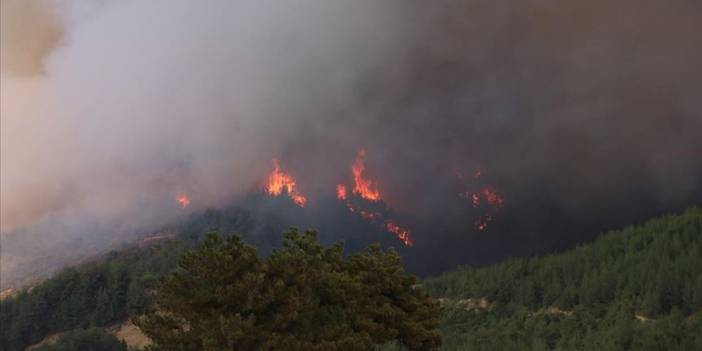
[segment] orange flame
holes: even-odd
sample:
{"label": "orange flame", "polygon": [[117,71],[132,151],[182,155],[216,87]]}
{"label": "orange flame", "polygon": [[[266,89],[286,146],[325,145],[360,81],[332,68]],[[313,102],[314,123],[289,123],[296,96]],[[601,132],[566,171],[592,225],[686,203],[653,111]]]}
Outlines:
{"label": "orange flame", "polygon": [[273,159],[274,169],[269,176],[266,188],[267,193],[272,196],[280,196],[284,190],[294,203],[301,207],[305,205],[307,200],[306,197],[301,194],[297,191],[297,185],[293,177],[289,174],[281,170],[277,159]]}
{"label": "orange flame", "polygon": [[394,234],[404,245],[410,247],[414,245],[409,229],[403,228],[398,225],[392,220],[388,220],[385,224],[386,229],[390,232]]}
{"label": "orange flame", "polygon": [[342,184],[338,184],[337,187],[337,198],[340,200],[346,200],[347,198],[347,191],[346,186]]}
{"label": "orange flame", "polygon": [[376,183],[369,179],[364,178],[365,167],[364,162],[365,154],[365,150],[361,149],[358,153],[357,157],[352,169],[355,185],[353,193],[358,195],[367,200],[372,201],[379,201],[381,198]]}
{"label": "orange flame", "polygon": [[[382,211],[367,210],[365,207],[367,203],[354,204],[348,200],[347,187],[343,183],[336,186],[337,199],[346,202],[346,206],[349,211],[370,222],[379,224],[389,232],[393,234],[406,246],[411,246],[414,244],[409,230],[400,226],[390,219],[384,221],[383,218],[386,214]],[[354,187],[352,193],[365,200],[373,202],[381,201],[381,197],[378,189],[377,183],[370,179],[364,178],[365,166],[364,161],[366,153],[364,149],[360,149],[358,153],[355,161],[352,167],[352,171],[354,179]]]}
{"label": "orange flame", "polygon": [[185,208],[190,205],[191,201],[189,197],[188,196],[183,194],[177,197],[176,200],[180,205],[183,208]]}

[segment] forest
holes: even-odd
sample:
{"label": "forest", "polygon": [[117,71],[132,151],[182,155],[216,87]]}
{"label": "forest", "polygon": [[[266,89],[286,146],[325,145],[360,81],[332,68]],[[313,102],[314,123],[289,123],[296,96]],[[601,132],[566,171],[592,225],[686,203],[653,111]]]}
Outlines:
{"label": "forest", "polygon": [[[683,213],[653,219],[643,224],[605,233],[592,243],[583,244],[566,252],[539,257],[511,259],[488,267],[461,267],[455,271],[423,279],[415,286],[441,303],[439,331],[443,342],[440,350],[689,350],[702,348],[702,208],[690,208]],[[173,272],[184,253],[198,247],[205,233],[212,229],[223,229],[227,232],[241,223],[242,219],[232,214],[213,213],[184,223],[174,239],[143,247],[132,247],[110,253],[98,260],[67,269],[39,284],[0,302],[2,330],[0,334],[0,349],[5,350],[22,350],[54,333],[95,327],[104,328],[142,314],[151,306],[153,293],[163,276]],[[385,350],[402,350],[403,346],[390,343],[379,348]],[[57,343],[57,350],[70,350]],[[77,338],[69,332],[64,337]]]}
{"label": "forest", "polygon": [[446,306],[441,327],[446,350],[702,350],[702,208],[690,208],[681,215],[667,216],[651,220],[644,224],[606,233],[593,242],[563,253],[528,259],[513,259],[485,268],[465,268],[424,280],[422,288],[433,296],[443,298]]}

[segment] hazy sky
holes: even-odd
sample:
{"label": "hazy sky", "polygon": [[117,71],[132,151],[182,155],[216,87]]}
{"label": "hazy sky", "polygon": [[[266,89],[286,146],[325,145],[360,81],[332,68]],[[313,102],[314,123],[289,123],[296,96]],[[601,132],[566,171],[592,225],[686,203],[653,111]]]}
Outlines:
{"label": "hazy sky", "polygon": [[[173,216],[175,196],[185,192],[193,198],[192,210],[221,205],[260,187],[275,157],[297,176],[301,190],[309,194],[333,193],[335,184],[348,178],[348,168],[360,147],[368,150],[368,168],[391,206],[422,216],[447,211],[445,197],[456,183],[455,170],[483,169],[490,182],[505,192],[512,220],[545,223],[556,217],[576,224],[601,220],[612,223],[631,214],[664,211],[700,201],[702,164],[701,36],[702,2],[686,0],[561,1],[551,0],[477,1],[356,0],[224,1],[161,0],[141,1],[2,0],[2,96],[1,220],[3,232],[58,218],[68,221],[86,217],[110,220],[124,218],[143,223],[164,222]],[[60,240],[60,233],[46,233],[47,240]],[[548,227],[539,223],[533,233]]]}

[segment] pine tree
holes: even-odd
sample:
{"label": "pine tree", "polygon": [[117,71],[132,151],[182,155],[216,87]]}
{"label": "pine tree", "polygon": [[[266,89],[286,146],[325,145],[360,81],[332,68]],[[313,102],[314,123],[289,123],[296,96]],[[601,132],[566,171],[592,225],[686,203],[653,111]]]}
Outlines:
{"label": "pine tree", "polygon": [[130,284],[127,290],[126,299],[126,311],[128,315],[133,316],[137,316],[143,313],[148,305],[150,301],[146,293],[145,288],[138,279],[134,279]]}
{"label": "pine tree", "polygon": [[96,306],[92,316],[92,324],[96,326],[106,326],[114,319],[115,315],[115,310],[111,299],[109,293],[105,289],[101,289],[98,293],[96,301]]}
{"label": "pine tree", "polygon": [[393,251],[383,253],[377,245],[344,260],[341,244],[324,249],[317,241],[315,231],[302,233],[292,230],[285,234],[284,246],[263,260],[258,258],[256,250],[245,244],[236,236],[223,239],[216,235],[209,235],[200,248],[184,256],[177,271],[164,279],[158,288],[155,300],[157,308],[135,323],[155,342],[147,350],[204,350],[208,349],[269,350],[363,350],[395,340],[411,350],[428,350],[439,346],[440,338],[437,332],[439,307],[437,303],[413,287],[416,282],[414,278],[404,273],[398,254]]}

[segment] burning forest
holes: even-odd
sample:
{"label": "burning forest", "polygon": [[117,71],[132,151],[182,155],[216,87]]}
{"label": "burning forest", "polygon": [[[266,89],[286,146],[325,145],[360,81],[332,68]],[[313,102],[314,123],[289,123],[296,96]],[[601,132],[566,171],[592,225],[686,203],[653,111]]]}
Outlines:
{"label": "burning forest", "polygon": [[269,175],[265,190],[270,196],[277,196],[284,195],[290,197],[295,204],[301,207],[304,207],[307,201],[306,197],[299,193],[297,189],[297,183],[291,175],[280,169],[278,159],[273,159],[274,169]]}
{"label": "burning forest", "polygon": [[[683,340],[675,334],[684,328],[694,339],[681,350],[700,345],[700,322],[702,276],[696,263],[702,201],[702,46],[700,42],[702,0],[507,0],[503,1],[245,0],[0,0],[0,297],[10,296],[0,319],[12,325],[0,331],[0,350],[45,349],[37,343],[60,332],[67,343],[83,338],[114,341],[121,351],[128,347],[106,334],[129,320],[150,334],[155,349],[372,349],[388,346],[418,350],[435,350],[445,335],[460,333],[449,349],[526,349],[529,345],[583,349],[642,348],[659,340]],[[648,219],[685,211],[680,220],[666,216],[640,229],[628,227]],[[457,269],[464,271],[434,281],[429,277]],[[573,334],[557,341],[554,333]]]}
{"label": "burning forest", "polygon": [[[377,226],[395,236],[398,241],[407,247],[412,247],[414,243],[412,231],[409,227],[400,225],[398,221],[392,218],[390,212],[393,212],[392,204],[383,199],[378,182],[369,176],[366,171],[365,161],[367,154],[366,149],[359,149],[354,162],[350,168],[350,184],[338,183],[335,188],[336,199],[344,204],[349,213]],[[473,211],[465,215],[474,217],[474,229],[481,232],[488,228],[488,224],[496,218],[498,212],[505,204],[505,200],[502,194],[490,186],[486,186],[474,192],[466,192],[459,195],[470,199]],[[299,193],[296,180],[288,173],[281,170],[277,159],[274,159],[274,169],[269,176],[264,189],[265,193],[273,197],[284,196],[290,198],[293,203],[303,208],[307,202],[307,198]],[[477,180],[482,180],[482,171],[477,171],[473,177]],[[466,227],[466,233],[472,230]],[[347,189],[353,189],[350,193]]]}
{"label": "burning forest", "polygon": [[[497,213],[504,205],[504,199],[501,193],[489,186],[485,186],[478,190],[460,193],[459,196],[468,199],[472,208],[480,211],[480,212],[474,222],[475,228],[479,231],[484,231],[488,228],[489,223],[493,221],[494,217]],[[479,170],[474,173],[473,178],[475,180],[482,180],[483,172]],[[463,178],[461,175],[459,178]]]}
{"label": "burning forest", "polygon": [[413,243],[410,230],[402,227],[395,223],[393,219],[387,218],[387,215],[380,211],[371,209],[373,204],[383,200],[378,189],[378,184],[365,174],[365,163],[366,151],[362,148],[358,153],[351,169],[353,177],[353,192],[347,196],[346,191],[346,185],[342,184],[337,184],[337,197],[339,201],[343,201],[350,212],[359,216],[373,223],[380,223],[390,233],[396,236],[399,241],[406,246],[411,247]]}
{"label": "burning forest", "polygon": [[[417,273],[435,272],[464,264],[485,265],[505,258],[557,251],[592,239],[600,232],[664,213],[702,202],[702,138],[702,104],[697,94],[702,53],[697,41],[699,2],[674,0],[676,7],[653,1],[592,1],[569,3],[529,0],[501,4],[452,1],[448,3],[296,0],[280,4],[216,0],[207,6],[190,1],[104,1],[90,6],[87,1],[9,0],[2,2],[1,221],[3,270],[18,269],[37,259],[62,256],[59,252],[95,252],[205,211],[239,206],[281,212],[278,225],[325,227],[335,239],[351,241],[367,233],[363,241],[399,246]],[[262,229],[261,242],[274,235]]]}

